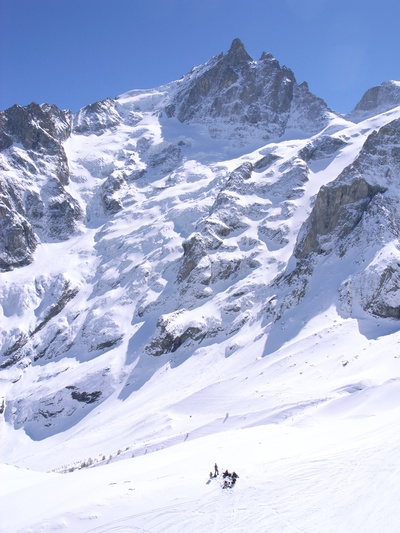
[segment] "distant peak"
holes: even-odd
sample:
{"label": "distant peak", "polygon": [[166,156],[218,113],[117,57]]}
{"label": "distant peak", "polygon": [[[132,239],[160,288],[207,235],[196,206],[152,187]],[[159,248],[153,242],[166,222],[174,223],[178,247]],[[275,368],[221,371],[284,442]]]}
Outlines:
{"label": "distant peak", "polygon": [[400,105],[400,83],[393,80],[389,80],[382,83],[381,85],[372,87],[366,91],[361,99],[348,116],[351,120],[359,122],[360,120],[364,120],[377,114],[385,112]]}
{"label": "distant peak", "polygon": [[229,58],[232,64],[237,65],[250,61],[252,61],[252,59],[245,49],[245,48],[242,42],[239,38],[235,38],[232,43],[226,57]]}
{"label": "distant peak", "polygon": [[237,50],[245,51],[244,45],[242,41],[238,38],[235,38],[232,42],[231,46],[228,53],[236,53]]}

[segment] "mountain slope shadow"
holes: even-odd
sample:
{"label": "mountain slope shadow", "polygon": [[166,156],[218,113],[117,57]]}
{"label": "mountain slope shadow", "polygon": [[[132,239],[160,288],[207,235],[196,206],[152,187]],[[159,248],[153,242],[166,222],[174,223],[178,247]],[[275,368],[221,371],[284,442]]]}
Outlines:
{"label": "mountain slope shadow", "polygon": [[332,255],[318,258],[313,265],[309,264],[304,270],[300,269],[284,276],[279,280],[280,294],[278,293],[273,311],[266,312],[264,320],[265,331],[267,335],[263,356],[271,354],[291,342],[300,334],[304,327],[314,319],[321,317],[321,325],[315,322],[315,331],[325,328],[328,322],[334,326],[336,322],[340,323],[346,320],[356,320],[360,334],[370,340],[394,333],[400,329],[400,321],[389,317],[379,316],[371,312],[368,308],[364,309],[357,299],[358,294],[352,295],[351,309],[347,308],[348,302],[344,302],[343,289],[354,267],[342,260],[338,255]]}

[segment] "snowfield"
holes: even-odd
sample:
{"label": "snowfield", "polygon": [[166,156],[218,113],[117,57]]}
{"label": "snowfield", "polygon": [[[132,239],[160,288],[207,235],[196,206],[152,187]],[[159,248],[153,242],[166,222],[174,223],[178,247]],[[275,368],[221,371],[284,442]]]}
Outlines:
{"label": "snowfield", "polygon": [[[1,498],[9,512],[2,512],[2,531],[51,531],[60,530],[82,532],[137,531],[150,532],[203,531],[369,531],[395,532],[398,528],[396,508],[399,492],[395,477],[398,466],[398,446],[399,424],[387,417],[369,424],[351,421],[339,421],[333,417],[328,423],[319,421],[318,427],[294,427],[271,425],[226,432],[177,445],[166,450],[105,466],[62,476],[58,474],[41,475],[13,467],[2,466],[2,479],[20,478],[20,489]],[[221,457],[220,466],[233,466],[241,473],[234,489],[223,490],[219,478],[207,483],[206,471],[213,466],[209,456]],[[25,511],[21,517],[21,503]]]}
{"label": "snowfield", "polygon": [[[116,398],[107,400],[74,428],[39,442],[27,443],[25,437],[16,438],[12,430],[3,426],[2,443],[12,446],[7,455],[15,466],[2,465],[1,532],[36,532],[60,530],[82,532],[139,531],[151,532],[184,531],[333,531],[396,532],[400,524],[396,508],[400,493],[398,481],[400,429],[400,334],[396,333],[367,338],[359,332],[355,321],[344,321],[326,329],[322,327],[329,317],[318,317],[295,339],[273,354],[261,358],[261,341],[251,342],[252,331],[241,339],[247,348],[239,349],[227,358],[222,352],[209,355],[203,350],[176,368],[166,365],[136,393],[122,402]],[[221,472],[227,469],[238,473],[239,479],[233,489],[222,490],[222,478],[207,480],[215,461]],[[61,469],[70,473],[44,473],[46,469]],[[79,457],[93,465],[80,469]]]}

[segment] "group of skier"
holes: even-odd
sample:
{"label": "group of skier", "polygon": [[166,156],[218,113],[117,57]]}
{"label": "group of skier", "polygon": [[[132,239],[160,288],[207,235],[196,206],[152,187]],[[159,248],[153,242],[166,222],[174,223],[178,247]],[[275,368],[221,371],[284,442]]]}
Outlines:
{"label": "group of skier", "polygon": [[[222,488],[224,489],[229,488],[233,488],[236,482],[236,480],[240,477],[234,472],[231,473],[227,470],[225,470],[222,475],[223,485],[222,483]],[[214,475],[211,471],[210,474],[210,479],[219,477],[219,470],[217,465],[215,462],[214,469]]]}

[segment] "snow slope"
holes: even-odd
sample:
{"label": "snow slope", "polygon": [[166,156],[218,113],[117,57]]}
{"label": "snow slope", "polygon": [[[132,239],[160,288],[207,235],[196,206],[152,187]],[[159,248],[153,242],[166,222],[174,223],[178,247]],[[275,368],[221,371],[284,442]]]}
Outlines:
{"label": "snow slope", "polygon": [[[354,323],[340,323],[327,333],[313,323],[306,335],[267,358],[254,358],[254,349],[229,357],[216,357],[214,373],[216,381],[201,388],[193,380],[194,371],[209,374],[210,361],[205,355],[190,359],[179,368],[163,370],[165,376],[137,398],[136,407],[127,405],[123,415],[114,401],[113,425],[104,411],[96,413],[97,429],[83,422],[78,429],[82,454],[100,460],[99,449],[108,454],[107,443],[121,446],[121,452],[100,467],[83,468],[67,474],[39,473],[14,466],[2,466],[3,492],[1,499],[2,531],[152,531],[350,531],[397,531],[399,523],[395,510],[399,495],[396,477],[399,468],[398,447],[400,432],[398,397],[399,393],[400,337],[394,334],[367,341],[360,336]],[[40,449],[30,449],[31,457],[23,457],[26,446],[15,452],[15,463],[40,468],[59,462],[53,455],[55,448],[64,460],[75,457],[69,445],[73,435],[67,431],[57,448],[50,437]],[[207,482],[215,460],[221,469],[236,470],[240,477],[234,489],[222,490],[220,478]],[[187,389],[184,402],[176,402],[171,396],[171,381]],[[140,416],[142,422],[129,429],[127,425]],[[126,414],[135,408],[135,416]],[[165,428],[167,416],[170,429]]]}

